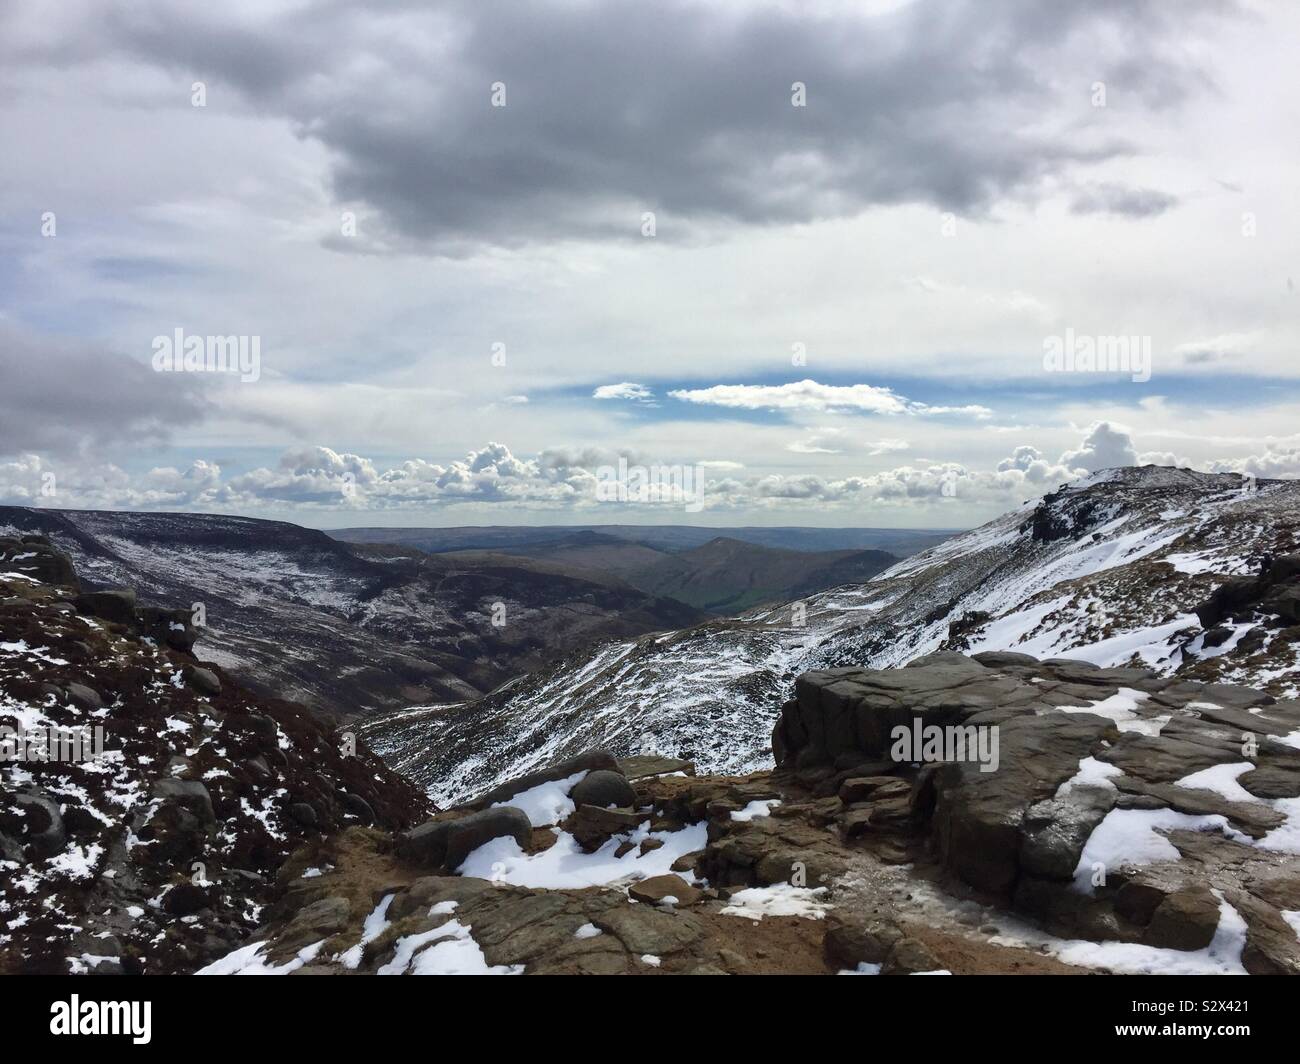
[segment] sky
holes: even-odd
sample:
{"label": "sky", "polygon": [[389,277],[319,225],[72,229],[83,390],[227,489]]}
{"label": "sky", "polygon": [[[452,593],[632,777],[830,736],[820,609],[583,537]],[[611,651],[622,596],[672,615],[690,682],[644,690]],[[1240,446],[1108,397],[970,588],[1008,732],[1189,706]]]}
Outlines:
{"label": "sky", "polygon": [[1221,0],[1057,2],[998,0],[440,2],[0,3],[0,503],[77,508],[222,511],[323,527],[617,522],[968,528],[1098,468],[1150,463],[1285,477],[1300,476],[1300,73],[1300,4]]}

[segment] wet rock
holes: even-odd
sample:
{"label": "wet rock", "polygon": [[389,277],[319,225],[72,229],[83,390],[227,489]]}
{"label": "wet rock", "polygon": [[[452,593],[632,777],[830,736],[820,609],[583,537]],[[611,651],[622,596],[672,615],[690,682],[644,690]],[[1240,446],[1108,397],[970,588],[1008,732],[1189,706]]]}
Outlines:
{"label": "wet rock", "polygon": [[1026,811],[1022,826],[1022,839],[1019,860],[1020,866],[1030,874],[1063,881],[1072,879],[1084,846],[1093,831],[1115,804],[1117,793],[1114,789],[1078,787],[1063,796],[1034,803]]}
{"label": "wet rock", "polygon": [[295,951],[308,944],[328,938],[347,928],[351,914],[351,905],[347,898],[340,896],[330,896],[311,903],[295,913],[276,939],[276,950],[284,952]]}

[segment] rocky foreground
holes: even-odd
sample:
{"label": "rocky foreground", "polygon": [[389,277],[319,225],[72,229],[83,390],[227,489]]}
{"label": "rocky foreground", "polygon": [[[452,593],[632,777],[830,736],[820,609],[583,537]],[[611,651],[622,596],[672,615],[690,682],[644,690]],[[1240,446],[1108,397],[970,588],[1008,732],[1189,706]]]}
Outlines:
{"label": "rocky foreground", "polygon": [[185,615],[140,607],[128,592],[82,594],[68,558],[38,537],[0,542],[0,728],[103,726],[105,755],[95,762],[0,762],[0,971],[302,974],[590,974],[1222,972],[1300,973],[1300,704],[1247,688],[1007,652],[930,654],[900,669],[843,668],[803,674],[776,721],[772,769],[742,776],[696,776],[690,762],[649,754],[617,758],[597,749],[499,784],[475,799],[437,813],[409,783],[290,703],[256,698],[190,654],[195,635]]}
{"label": "rocky foreground", "polygon": [[[597,751],[501,785],[477,800],[394,836],[355,828],[303,848],[281,873],[285,892],[248,945],[210,968],[210,972],[588,974],[1123,972],[1300,973],[1300,706],[1245,689],[1003,652],[970,657],[942,652],[897,670],[844,669],[804,675],[775,730],[776,769],[739,778],[694,777],[687,763],[647,756],[621,760]],[[930,762],[924,746],[897,757],[895,727],[923,735],[928,728],[970,728],[968,751],[997,757]]]}

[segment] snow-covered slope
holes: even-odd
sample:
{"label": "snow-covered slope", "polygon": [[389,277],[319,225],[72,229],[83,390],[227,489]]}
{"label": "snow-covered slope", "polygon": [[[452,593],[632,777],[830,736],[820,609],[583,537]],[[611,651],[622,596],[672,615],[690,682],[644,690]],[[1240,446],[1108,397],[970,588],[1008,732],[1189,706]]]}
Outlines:
{"label": "snow-covered slope", "polygon": [[143,601],[191,611],[201,603],[205,631],[196,651],[204,660],[222,666],[259,691],[305,703],[322,714],[347,717],[424,702],[474,698],[558,655],[601,639],[622,638],[693,623],[706,615],[684,604],[646,594],[619,581],[520,558],[486,555],[471,560],[428,556],[409,548],[344,544],[320,532],[287,523],[218,515],[52,510],[0,506],[0,535],[42,534],[71,556],[86,586],[136,588]]}
{"label": "snow-covered slope", "polygon": [[375,719],[365,728],[370,741],[396,768],[418,778],[438,800],[458,799],[537,765],[599,745],[617,753],[652,752],[691,758],[705,771],[749,771],[768,764],[771,725],[798,672],[845,665],[893,667],[940,648],[968,651],[1013,649],[1044,657],[1076,657],[1104,666],[1133,663],[1195,679],[1250,684],[1280,696],[1294,696],[1299,676],[1300,618],[1280,615],[1267,603],[1248,602],[1207,632],[1194,612],[1225,580],[1256,574],[1273,558],[1300,551],[1300,484],[1146,466],[1106,472],[1065,488],[901,563],[866,584],[834,589],[795,603],[672,633],[604,644],[509,684],[483,700],[411,710]]}

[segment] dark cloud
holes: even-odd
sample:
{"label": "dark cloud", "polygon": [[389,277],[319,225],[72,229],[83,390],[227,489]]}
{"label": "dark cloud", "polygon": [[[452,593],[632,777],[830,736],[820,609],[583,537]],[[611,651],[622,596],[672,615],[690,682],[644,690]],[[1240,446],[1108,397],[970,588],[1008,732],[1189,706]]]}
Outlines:
{"label": "dark cloud", "polygon": [[156,373],[147,365],[87,342],[39,335],[0,325],[0,456],[32,452],[73,453],[95,445],[162,438],[178,427],[197,424],[209,408],[194,375]]}
{"label": "dark cloud", "polygon": [[1138,218],[1157,216],[1172,208],[1179,202],[1177,197],[1158,190],[1105,183],[1085,186],[1076,192],[1071,204],[1071,211],[1076,214],[1092,214],[1103,213]]}
{"label": "dark cloud", "polygon": [[[495,4],[450,0],[440,5],[319,3],[239,20],[216,5],[141,3],[88,13],[74,28],[80,47],[60,38],[56,60],[104,50],[209,82],[210,102],[234,92],[260,113],[284,116],[331,151],[333,193],[364,217],[356,248],[431,248],[444,252],[570,237],[639,239],[642,210],[656,211],[658,237],[675,240],[702,225],[795,223],[850,215],[878,204],[919,203],[975,215],[1008,197],[1036,197],[1049,176],[1134,151],[1089,104],[1090,85],[1100,80],[1129,107],[1162,108],[1180,101],[1200,76],[1171,42],[1189,21],[1226,6],[1212,0],[1170,6],[1157,0],[1117,0],[1088,4],[1006,0],[920,0],[883,16],[804,17],[771,8],[721,9],[704,4],[631,2]],[[1143,215],[1166,209],[1157,192],[1113,189],[1077,199],[1075,209]],[[490,107],[489,86],[505,83],[507,107]],[[807,85],[807,107],[791,107],[791,84]]]}

